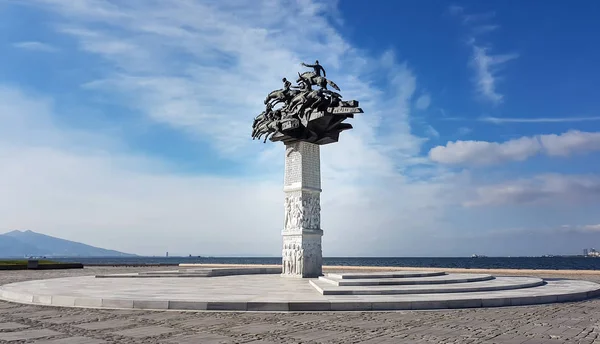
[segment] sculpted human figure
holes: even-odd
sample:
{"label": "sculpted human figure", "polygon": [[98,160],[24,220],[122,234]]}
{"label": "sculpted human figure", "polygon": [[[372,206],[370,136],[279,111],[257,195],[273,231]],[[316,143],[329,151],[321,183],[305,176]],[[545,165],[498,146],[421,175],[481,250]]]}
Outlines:
{"label": "sculpted human figure", "polygon": [[285,247],[282,253],[282,274],[286,274],[288,273],[287,268],[287,259],[286,255],[287,253],[287,248],[286,250]]}
{"label": "sculpted human figure", "polygon": [[298,273],[301,274],[303,273],[303,249],[299,248],[297,252],[297,263]]}
{"label": "sculpted human figure", "polygon": [[291,86],[292,86],[292,83],[289,81],[284,77],[282,80],[282,81],[284,84],[283,90],[285,91],[289,91]]}
{"label": "sculpted human figure", "polygon": [[296,96],[292,99],[289,105],[290,111],[294,112],[299,105],[300,107],[300,111],[297,112],[302,114],[303,109],[310,105],[314,103],[314,102],[318,97],[318,91],[313,91],[310,81],[306,79],[299,75],[299,79],[302,86],[302,92]]}
{"label": "sculpted human figure", "polygon": [[[256,129],[258,128],[258,124],[263,122],[269,120],[270,114],[272,111],[272,104],[268,103],[265,110],[254,119],[253,128]],[[253,136],[254,138],[254,133]]]}
{"label": "sculpted human figure", "polygon": [[320,65],[318,60],[317,59],[313,65],[302,62],[302,64],[304,67],[313,68],[314,71],[317,76],[321,76],[321,70],[323,73],[323,77],[326,77],[326,73],[323,67]]}
{"label": "sculpted human figure", "polygon": [[307,216],[307,228],[314,228],[314,211],[315,206],[314,208],[315,201],[314,203],[314,198],[310,198],[307,203],[308,203],[308,212],[309,216]]}
{"label": "sculpted human figure", "polygon": [[292,199],[291,207],[291,211],[293,215],[292,218],[292,228],[296,228],[299,226],[300,216],[298,202],[299,202],[298,197],[294,196]]}
{"label": "sculpted human figure", "polygon": [[288,274],[290,273],[290,261],[289,256],[290,248],[290,244],[286,244],[285,247],[284,258],[285,264],[285,273]]}
{"label": "sculpted human figure", "polygon": [[287,230],[290,228],[290,222],[291,210],[291,199],[290,197],[286,197],[285,201],[285,205],[284,224],[284,229]]}
{"label": "sculpted human figure", "polygon": [[304,213],[302,203],[298,198],[294,205],[296,213],[296,221],[295,226],[296,228],[301,226],[303,223]]}
{"label": "sculpted human figure", "polygon": [[290,269],[290,273],[295,275],[296,271],[295,250],[295,244],[292,244],[289,254],[289,258],[291,266]]}

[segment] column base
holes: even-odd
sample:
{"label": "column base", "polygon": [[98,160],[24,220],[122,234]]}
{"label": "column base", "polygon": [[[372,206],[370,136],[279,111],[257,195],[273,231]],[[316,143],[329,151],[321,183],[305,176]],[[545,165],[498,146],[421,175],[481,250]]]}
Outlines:
{"label": "column base", "polygon": [[322,249],[321,244],[322,234],[322,230],[305,230],[300,232],[288,232],[282,233],[283,237],[282,266],[282,277],[295,278],[316,278],[322,275]]}

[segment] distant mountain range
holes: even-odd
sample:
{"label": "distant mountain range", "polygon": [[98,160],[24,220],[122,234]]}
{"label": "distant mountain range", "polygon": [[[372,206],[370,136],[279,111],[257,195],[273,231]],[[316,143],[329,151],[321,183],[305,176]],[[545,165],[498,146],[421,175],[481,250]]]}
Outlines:
{"label": "distant mountain range", "polygon": [[38,233],[29,230],[23,231],[16,230],[4,234],[0,234],[0,256],[5,258],[12,257],[40,256],[51,257],[131,257],[136,255],[121,252],[117,251],[104,249],[80,243],[62,239]]}

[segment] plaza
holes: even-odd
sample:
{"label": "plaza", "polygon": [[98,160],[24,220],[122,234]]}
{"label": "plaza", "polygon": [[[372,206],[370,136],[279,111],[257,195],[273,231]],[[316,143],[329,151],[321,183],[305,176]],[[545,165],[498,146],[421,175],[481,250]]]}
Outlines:
{"label": "plaza", "polygon": [[[594,343],[600,332],[596,325],[600,320],[600,302],[597,298],[584,301],[537,305],[424,311],[311,312],[156,311],[133,309],[113,309],[54,307],[0,301],[0,343],[36,343],[40,344],[63,343],[99,344],[104,343],[352,343],[578,343]],[[57,271],[17,271],[3,272],[0,279],[2,285],[33,280],[158,271],[166,268],[138,268],[92,267],[81,270]],[[531,271],[477,271],[477,273],[507,276],[525,276],[548,279],[572,279],[600,282],[600,274],[595,271],[544,271],[536,274]],[[325,272],[330,271],[329,267],[324,267]]]}

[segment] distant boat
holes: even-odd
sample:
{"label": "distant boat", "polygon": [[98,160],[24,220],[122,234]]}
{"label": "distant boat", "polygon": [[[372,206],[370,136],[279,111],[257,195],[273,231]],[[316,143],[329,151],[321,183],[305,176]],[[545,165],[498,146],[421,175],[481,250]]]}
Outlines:
{"label": "distant boat", "polygon": [[482,255],[473,254],[471,257],[472,258],[485,258],[488,256]]}

